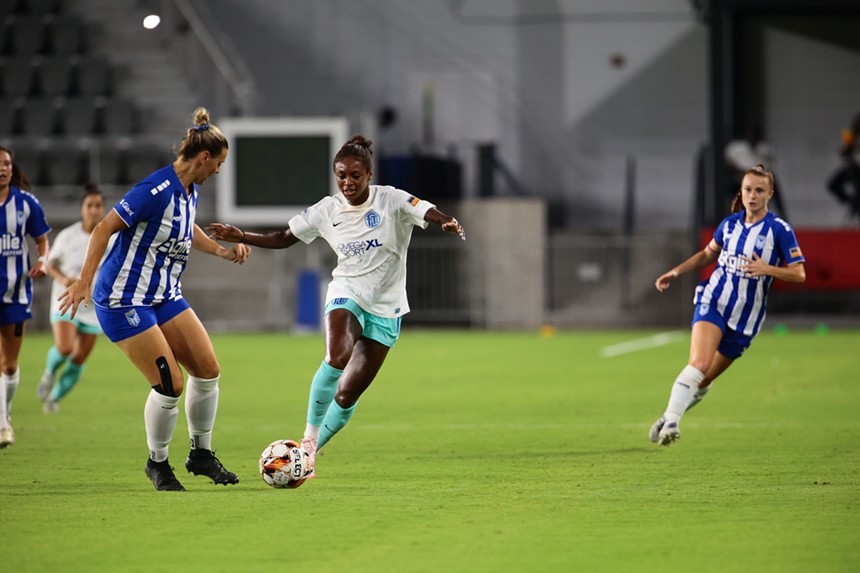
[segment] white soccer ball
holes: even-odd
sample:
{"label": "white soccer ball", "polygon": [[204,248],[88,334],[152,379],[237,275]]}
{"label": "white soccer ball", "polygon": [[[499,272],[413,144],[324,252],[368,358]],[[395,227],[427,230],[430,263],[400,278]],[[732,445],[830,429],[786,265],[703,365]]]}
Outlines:
{"label": "white soccer ball", "polygon": [[259,465],[262,478],[270,486],[276,488],[297,488],[306,480],[308,473],[309,457],[307,453],[298,442],[291,440],[277,440],[268,445],[261,454]]}

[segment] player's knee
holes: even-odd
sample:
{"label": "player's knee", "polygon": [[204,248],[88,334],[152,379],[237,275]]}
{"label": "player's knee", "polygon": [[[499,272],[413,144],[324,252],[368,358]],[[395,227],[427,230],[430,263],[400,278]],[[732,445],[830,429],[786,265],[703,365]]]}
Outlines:
{"label": "player's knee", "polygon": [[341,370],[345,369],[351,357],[351,348],[335,348],[327,350],[325,361],[332,367]]}
{"label": "player's knee", "polygon": [[694,357],[689,360],[689,365],[703,373],[706,373],[709,369],[711,365],[712,359]]}
{"label": "player's knee", "polygon": [[340,407],[344,409],[348,409],[352,407],[358,400],[358,396],[354,396],[353,393],[348,390],[344,389],[339,389],[336,394],[334,400]]}
{"label": "player's knee", "polygon": [[159,382],[151,387],[157,392],[168,397],[176,397],[180,396],[184,388],[183,380],[178,368],[173,372],[168,361],[164,356],[159,356],[155,362],[159,377]]}

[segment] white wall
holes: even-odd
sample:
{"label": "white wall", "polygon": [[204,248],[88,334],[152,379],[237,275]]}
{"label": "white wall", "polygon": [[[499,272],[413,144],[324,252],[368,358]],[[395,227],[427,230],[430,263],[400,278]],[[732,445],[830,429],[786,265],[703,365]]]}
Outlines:
{"label": "white wall", "polygon": [[[375,134],[381,150],[402,153],[429,137],[425,126],[430,109],[435,149],[455,152],[466,162],[467,196],[474,192],[473,147],[476,142],[495,140],[503,160],[530,191],[550,201],[552,222],[578,229],[618,229],[621,225],[626,157],[636,158],[637,224],[638,229],[687,229],[690,223],[694,161],[698,148],[708,138],[708,77],[707,28],[696,20],[688,0],[244,0],[196,0],[210,10],[254,74],[259,89],[260,115],[348,115],[357,130],[384,104],[396,108],[401,119],[394,129]],[[857,69],[857,55],[774,31],[767,36],[768,79],[776,95],[769,95],[768,130],[778,150],[789,210],[795,224],[838,225],[840,212],[824,195],[821,172],[836,161],[833,154],[839,127],[853,114],[846,101],[859,92],[860,73],[846,81],[844,69]],[[830,106],[831,90],[841,90],[840,106]],[[810,76],[822,90],[810,89]],[[828,116],[827,106],[840,110]],[[834,65],[817,65],[822,59]]]}

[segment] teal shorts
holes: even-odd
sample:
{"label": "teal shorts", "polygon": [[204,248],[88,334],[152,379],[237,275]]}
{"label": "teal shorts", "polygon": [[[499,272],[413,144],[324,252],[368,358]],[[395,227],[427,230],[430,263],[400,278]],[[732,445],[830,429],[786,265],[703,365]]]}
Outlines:
{"label": "teal shorts", "polygon": [[365,311],[353,300],[348,298],[335,298],[328,302],[325,308],[326,315],[334,309],[342,308],[347,310],[356,316],[363,330],[362,335],[388,347],[393,347],[399,337],[401,322],[401,317],[393,318],[383,318]]}
{"label": "teal shorts", "polygon": [[98,326],[85,324],[77,318],[70,318],[70,311],[68,311],[63,316],[58,313],[53,313],[50,318],[51,325],[57,322],[69,322],[75,325],[77,331],[83,334],[99,335],[102,334],[102,329]]}

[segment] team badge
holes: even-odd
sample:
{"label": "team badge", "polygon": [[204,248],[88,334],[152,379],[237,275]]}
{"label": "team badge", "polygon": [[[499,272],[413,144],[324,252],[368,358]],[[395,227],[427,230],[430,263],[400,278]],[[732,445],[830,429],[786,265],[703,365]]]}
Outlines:
{"label": "team badge", "polygon": [[700,306],[700,315],[703,316],[707,315],[709,311],[709,304],[703,304],[701,305]]}
{"label": "team badge", "polygon": [[365,221],[366,225],[370,228],[374,228],[378,227],[381,221],[381,216],[377,212],[372,210],[365,215]]}
{"label": "team badge", "polygon": [[135,327],[140,324],[140,318],[135,308],[130,310],[124,313],[125,318],[130,326]]}
{"label": "team badge", "polygon": [[756,238],[755,243],[755,247],[760,250],[764,248],[765,244],[765,238],[764,236],[760,236]]}
{"label": "team badge", "polygon": [[24,224],[25,220],[25,215],[24,211],[17,211],[16,214],[17,223],[20,227]]}

